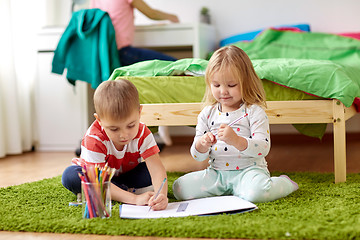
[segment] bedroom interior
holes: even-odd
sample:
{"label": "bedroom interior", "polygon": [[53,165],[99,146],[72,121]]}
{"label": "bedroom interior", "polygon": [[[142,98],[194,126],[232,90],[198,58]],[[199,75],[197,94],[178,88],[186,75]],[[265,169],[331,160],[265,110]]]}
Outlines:
{"label": "bedroom interior", "polygon": [[[242,33],[250,33],[274,27],[302,24],[309,25],[311,33],[337,34],[344,33],[359,37],[359,17],[356,10],[360,8],[360,4],[357,0],[333,1],[305,1],[296,3],[283,0],[272,2],[262,0],[250,1],[225,0],[219,5],[218,0],[182,1],[146,0],[149,5],[171,12],[177,12],[181,23],[176,25],[148,20],[136,11],[137,37],[136,45],[150,48],[165,52],[179,58],[199,58],[204,59],[225,40],[247,37]],[[42,7],[42,20],[36,33],[35,55],[36,68],[33,86],[34,115],[32,120],[35,127],[34,139],[36,143],[35,151],[26,151],[22,154],[5,154],[0,160],[0,188],[26,183],[59,176],[69,164],[84,132],[92,121],[91,89],[88,84],[78,80],[74,88],[66,81],[65,77],[51,73],[51,62],[56,45],[71,16],[71,1],[37,0]],[[274,99],[269,105],[268,114],[271,121],[272,147],[267,159],[270,171],[279,172],[308,172],[332,174],[326,181],[330,184],[345,182],[347,174],[360,173],[360,117],[354,105],[335,100],[324,96],[321,100],[313,99],[307,95],[302,106],[297,107],[293,100],[286,101]],[[195,101],[178,100],[165,104],[143,100],[145,105],[142,120],[150,126],[169,125],[173,144],[164,148],[160,155],[168,172],[187,172],[206,168],[207,163],[193,161],[189,153],[194,131],[192,126],[196,124],[196,117],[201,106]],[[67,234],[19,232],[4,232],[0,222],[0,239],[73,239],[75,235]],[[304,123],[324,123],[321,136],[311,137],[302,134],[292,125]],[[119,236],[87,235],[77,234],[78,239],[184,239],[186,238]],[[209,9],[211,24],[200,23],[200,11],[205,5]],[[87,7],[88,1],[84,0],[82,4],[75,6],[75,10]],[[134,75],[129,75],[138,82],[145,79]],[[255,62],[259,68],[265,63],[254,58]],[[246,41],[239,45],[245,48],[249,46]],[[310,111],[304,111],[309,107],[312,103]],[[301,89],[302,93],[308,91]]]}

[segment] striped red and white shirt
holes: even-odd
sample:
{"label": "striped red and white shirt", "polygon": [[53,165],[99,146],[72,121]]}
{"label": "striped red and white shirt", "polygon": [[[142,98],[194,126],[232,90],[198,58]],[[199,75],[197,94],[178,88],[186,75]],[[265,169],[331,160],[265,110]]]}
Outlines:
{"label": "striped red and white shirt", "polygon": [[96,120],[88,129],[82,141],[81,148],[81,154],[80,158],[75,158],[71,161],[77,165],[83,166],[89,164],[98,164],[99,166],[103,166],[107,163],[109,167],[117,169],[116,174],[128,172],[137,166],[141,161],[159,152],[159,149],[156,143],[153,135],[146,125],[142,123],[140,123],[138,132],[135,138],[120,151],[117,150],[112,142],[108,137],[105,132]]}

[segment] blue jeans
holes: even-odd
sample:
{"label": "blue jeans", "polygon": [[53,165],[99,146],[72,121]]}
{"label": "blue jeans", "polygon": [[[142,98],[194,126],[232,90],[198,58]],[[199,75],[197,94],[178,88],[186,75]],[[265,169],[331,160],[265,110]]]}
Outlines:
{"label": "blue jeans", "polygon": [[149,60],[153,60],[157,59],[158,60],[175,61],[178,60],[175,58],[156,51],[148,49],[136,48],[131,46],[127,46],[122,48],[118,50],[119,57],[121,65],[124,66],[130,65],[139,62]]}
{"label": "blue jeans", "polygon": [[[124,190],[128,190],[128,188],[141,188],[153,185],[152,184],[151,177],[145,162],[141,162],[140,164],[130,171],[113,177],[111,181],[113,184]],[[65,169],[62,175],[62,183],[64,187],[72,192],[76,195],[81,192],[81,181],[77,173],[82,173],[82,167],[77,165],[71,165]]]}

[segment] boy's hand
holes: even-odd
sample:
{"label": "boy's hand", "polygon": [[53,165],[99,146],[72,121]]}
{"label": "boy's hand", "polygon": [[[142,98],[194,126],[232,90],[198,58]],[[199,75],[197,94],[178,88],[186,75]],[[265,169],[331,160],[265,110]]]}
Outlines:
{"label": "boy's hand", "polygon": [[153,195],[149,200],[148,204],[151,208],[151,209],[156,211],[158,210],[162,210],[166,209],[166,208],[168,204],[168,198],[164,194],[160,193],[155,200]]}
{"label": "boy's hand", "polygon": [[154,194],[154,192],[147,192],[137,195],[135,195],[135,204],[138,205],[142,205],[140,206],[147,205],[149,201],[152,197]]}

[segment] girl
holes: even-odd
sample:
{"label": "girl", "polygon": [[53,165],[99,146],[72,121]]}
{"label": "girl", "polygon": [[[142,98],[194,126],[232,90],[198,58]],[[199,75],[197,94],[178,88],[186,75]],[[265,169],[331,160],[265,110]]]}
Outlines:
{"label": "girl", "polygon": [[279,177],[270,177],[265,158],[270,149],[269,121],[264,110],[266,106],[264,89],[260,80],[255,71],[249,58],[244,51],[235,46],[227,46],[216,51],[211,58],[205,73],[206,89],[204,99],[205,107],[198,116],[198,123],[196,127],[196,135],[190,151],[194,159],[198,161],[209,159],[210,166],[205,170],[189,173],[176,180],[173,185],[173,191],[176,198],[182,200],[222,195],[234,195],[252,202],[265,202],[284,197],[298,189],[298,185],[287,176],[283,175]]}

